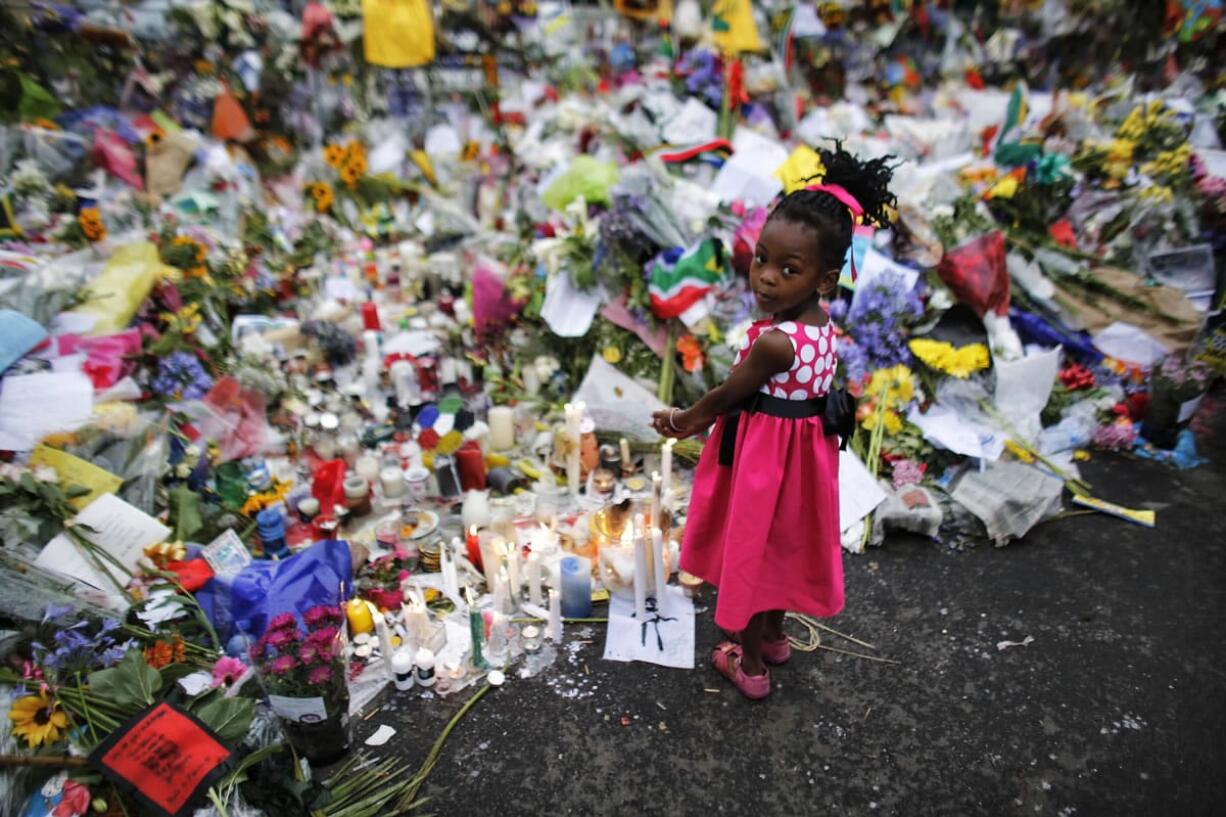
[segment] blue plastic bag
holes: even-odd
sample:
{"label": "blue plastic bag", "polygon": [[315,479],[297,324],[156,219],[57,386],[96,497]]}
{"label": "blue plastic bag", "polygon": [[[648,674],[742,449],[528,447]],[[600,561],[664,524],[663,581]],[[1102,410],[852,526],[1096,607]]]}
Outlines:
{"label": "blue plastic bag", "polygon": [[276,561],[257,560],[231,579],[216,577],[197,593],[197,598],[230,653],[241,649],[243,640],[261,637],[273,616],[289,611],[300,618],[305,611],[317,605],[339,605],[351,591],[353,578],[350,550],[347,542],[339,540],[320,541],[287,559]]}

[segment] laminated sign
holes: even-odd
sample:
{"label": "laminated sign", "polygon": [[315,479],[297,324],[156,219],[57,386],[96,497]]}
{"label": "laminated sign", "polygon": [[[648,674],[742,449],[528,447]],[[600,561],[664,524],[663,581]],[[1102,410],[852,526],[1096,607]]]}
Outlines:
{"label": "laminated sign", "polygon": [[192,814],[194,806],[212,784],[225,773],[233,754],[217,734],[188,713],[169,703],[160,702],[110,734],[91,754],[90,761],[142,803],[151,813],[171,817]]}

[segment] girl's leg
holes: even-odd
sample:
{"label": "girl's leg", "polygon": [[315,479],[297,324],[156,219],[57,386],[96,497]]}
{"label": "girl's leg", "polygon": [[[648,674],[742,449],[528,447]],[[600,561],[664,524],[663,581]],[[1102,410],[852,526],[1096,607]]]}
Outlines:
{"label": "girl's leg", "polygon": [[762,641],[769,613],[758,613],[753,616],[741,634],[742,656],[741,666],[744,673],[751,676],[764,674],[766,670],[762,655]]}
{"label": "girl's leg", "polygon": [[765,613],[765,623],[763,631],[763,637],[768,641],[777,642],[785,638],[783,627],[786,611],[780,610],[773,610]]}

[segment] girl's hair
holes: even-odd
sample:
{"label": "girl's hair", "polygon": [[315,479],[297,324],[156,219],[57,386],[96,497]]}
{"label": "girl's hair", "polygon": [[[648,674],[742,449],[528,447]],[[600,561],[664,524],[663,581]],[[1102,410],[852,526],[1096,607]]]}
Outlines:
{"label": "girl's hair", "polygon": [[[854,222],[848,207],[828,192],[799,189],[785,196],[772,211],[768,220],[778,219],[810,227],[817,232],[823,269],[841,269],[852,238]],[[890,163],[894,155],[863,161],[843,149],[841,142],[836,141],[834,149],[817,149],[826,171],[823,177],[804,180],[809,182],[840,185],[856,198],[864,210],[864,221],[883,228],[888,222],[887,208],[895,206],[896,198],[888,189],[893,167]]]}

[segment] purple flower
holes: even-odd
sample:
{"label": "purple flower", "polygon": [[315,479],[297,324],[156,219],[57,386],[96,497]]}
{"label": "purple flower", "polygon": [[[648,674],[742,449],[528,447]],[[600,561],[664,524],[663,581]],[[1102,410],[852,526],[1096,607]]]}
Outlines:
{"label": "purple flower", "polygon": [[151,389],[161,395],[176,400],[196,400],[204,397],[213,386],[213,381],[197,357],[191,353],[179,351],[159,360],[157,373],[150,383]]}
{"label": "purple flower", "polygon": [[297,661],[293,656],[287,655],[280,655],[269,664],[269,671],[275,675],[285,675],[297,667]]}
{"label": "purple flower", "polygon": [[311,669],[307,678],[311,684],[320,685],[327,683],[331,679],[332,669],[330,665],[325,664]]}
{"label": "purple flower", "polygon": [[906,345],[910,327],[923,316],[923,303],[918,288],[904,289],[901,277],[886,272],[858,291],[850,306],[841,301],[832,304],[830,313],[833,320],[844,328],[854,343],[843,342],[839,344],[838,356],[845,366],[852,381],[859,380],[865,374],[874,369],[902,364],[911,365],[911,355]]}

